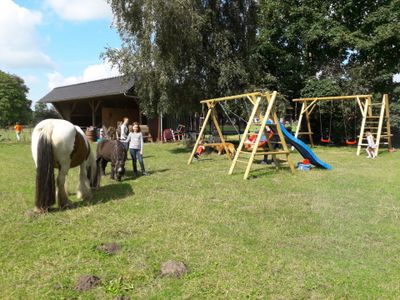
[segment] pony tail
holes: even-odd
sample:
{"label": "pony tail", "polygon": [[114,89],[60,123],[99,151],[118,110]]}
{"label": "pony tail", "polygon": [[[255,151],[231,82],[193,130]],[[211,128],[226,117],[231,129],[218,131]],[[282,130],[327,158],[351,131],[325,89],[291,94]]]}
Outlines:
{"label": "pony tail", "polygon": [[36,181],[36,197],[35,203],[36,207],[42,209],[46,209],[50,207],[55,204],[55,189],[54,166],[54,160],[53,149],[51,141],[51,131],[49,132],[43,129],[38,139],[37,150],[38,155],[37,156]]}
{"label": "pony tail", "polygon": [[100,182],[100,178],[99,176],[100,172],[100,168],[99,168],[94,155],[92,152],[90,152],[87,163],[88,163],[87,172],[88,179],[90,183],[90,187],[93,189],[95,189],[99,186]]}

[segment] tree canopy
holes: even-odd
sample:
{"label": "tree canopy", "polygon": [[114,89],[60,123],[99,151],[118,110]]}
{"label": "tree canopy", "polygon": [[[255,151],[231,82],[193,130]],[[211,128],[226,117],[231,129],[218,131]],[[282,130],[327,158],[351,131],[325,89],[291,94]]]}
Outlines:
{"label": "tree canopy", "polygon": [[389,93],[398,100],[399,84],[393,82],[393,75],[400,72],[400,0],[368,0],[364,1],[344,0],[333,1],[265,0],[254,1],[248,0],[227,1],[223,0],[177,0],[163,1],[141,0],[108,0],[114,13],[114,23],[123,41],[121,49],[107,49],[103,57],[119,66],[120,70],[130,78],[136,78],[136,92],[142,101],[141,106],[149,113],[188,111],[195,108],[200,99],[268,88],[277,90],[288,99],[313,91],[320,97],[328,86],[334,86],[333,91],[346,94],[367,93]]}
{"label": "tree canopy", "polygon": [[252,75],[248,62],[256,36],[256,8],[255,1],[248,0],[228,1],[173,0],[167,1],[133,0],[129,1],[109,0],[115,16],[115,24],[123,41],[121,49],[108,49],[104,56],[119,67],[122,72],[131,78],[136,78],[136,92],[142,101],[141,106],[148,113],[186,111],[203,98],[241,92],[248,86]]}
{"label": "tree canopy", "polygon": [[23,124],[30,122],[31,118],[31,101],[27,99],[26,95],[28,91],[28,89],[24,82],[20,77],[13,75],[0,71],[0,126],[5,127],[19,122]]}
{"label": "tree canopy", "polygon": [[34,109],[33,116],[33,123],[36,124],[45,119],[50,119],[48,118],[57,119],[61,118],[61,117],[57,111],[56,111],[52,105],[49,108],[48,105],[44,103],[37,102]]}

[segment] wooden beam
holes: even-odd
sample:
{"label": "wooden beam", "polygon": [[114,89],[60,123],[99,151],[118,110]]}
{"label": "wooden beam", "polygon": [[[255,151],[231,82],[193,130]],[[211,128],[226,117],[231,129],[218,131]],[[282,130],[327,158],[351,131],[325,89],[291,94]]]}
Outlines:
{"label": "wooden beam", "polygon": [[326,101],[345,100],[356,100],[358,96],[358,98],[365,98],[372,97],[372,95],[353,95],[349,96],[337,96],[321,97],[303,98],[297,98],[292,100],[292,101],[297,102],[305,102],[317,100],[318,101]]}
{"label": "wooden beam", "polygon": [[255,92],[253,93],[249,93],[237,95],[224,97],[209,99],[200,101],[200,103],[207,103],[214,102],[212,103],[218,102],[232,100],[243,98],[247,98],[249,96],[261,96],[263,95],[259,92]]}

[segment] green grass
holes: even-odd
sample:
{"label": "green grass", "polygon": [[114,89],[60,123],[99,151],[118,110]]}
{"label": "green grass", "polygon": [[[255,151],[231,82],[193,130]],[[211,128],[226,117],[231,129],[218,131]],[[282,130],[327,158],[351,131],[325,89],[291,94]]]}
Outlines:
{"label": "green grass", "polygon": [[[29,144],[2,144],[0,146],[0,290],[2,299],[111,299],[124,294],[134,299],[205,299],[309,299],[398,299],[400,295],[400,196],[399,188],[400,153],[383,153],[377,160],[367,160],[364,155],[357,157],[353,148],[315,148],[316,154],[334,167],[333,171],[314,169],[309,172],[298,171],[292,176],[287,168],[278,170],[256,166],[249,181],[242,180],[244,168],[240,165],[232,177],[226,174],[230,163],[222,156],[210,155],[191,165],[186,165],[189,154],[182,144],[145,144],[145,165],[151,176],[126,179],[119,184],[104,178],[100,191],[96,192],[91,203],[79,202],[79,208],[65,211],[57,211],[37,217],[27,216],[25,212],[34,207],[34,165],[31,157]],[[160,277],[160,264],[169,259],[185,261],[190,273],[179,279]],[[75,291],[75,282],[81,275],[97,274],[102,280],[100,287],[84,292]],[[108,256],[95,249],[99,244],[116,241],[123,249],[116,255]],[[77,169],[70,174],[69,189],[73,192],[77,182]],[[127,166],[129,177],[132,169],[129,160]],[[294,154],[295,162],[302,159]]]}

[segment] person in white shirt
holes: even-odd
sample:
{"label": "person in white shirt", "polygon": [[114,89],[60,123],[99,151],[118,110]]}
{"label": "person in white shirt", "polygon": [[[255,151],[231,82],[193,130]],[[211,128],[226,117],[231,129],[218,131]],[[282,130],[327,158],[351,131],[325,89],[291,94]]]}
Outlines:
{"label": "person in white shirt", "polygon": [[125,117],[123,120],[123,124],[122,122],[121,127],[120,138],[119,136],[120,141],[124,144],[126,151],[128,148],[128,143],[126,141],[127,138],[129,133],[128,125],[129,123],[129,118]]}
{"label": "person in white shirt", "polygon": [[133,125],[132,130],[129,134],[126,140],[126,141],[129,145],[129,149],[132,159],[133,169],[133,173],[136,177],[138,173],[137,168],[137,158],[139,161],[142,175],[147,175],[146,171],[145,170],[143,158],[143,136],[138,123],[134,121]]}
{"label": "person in white shirt", "polygon": [[367,148],[366,149],[367,154],[368,154],[367,158],[372,158],[372,159],[376,158],[376,150],[377,146],[374,141],[374,139],[370,131],[366,131],[366,136],[368,144]]}

